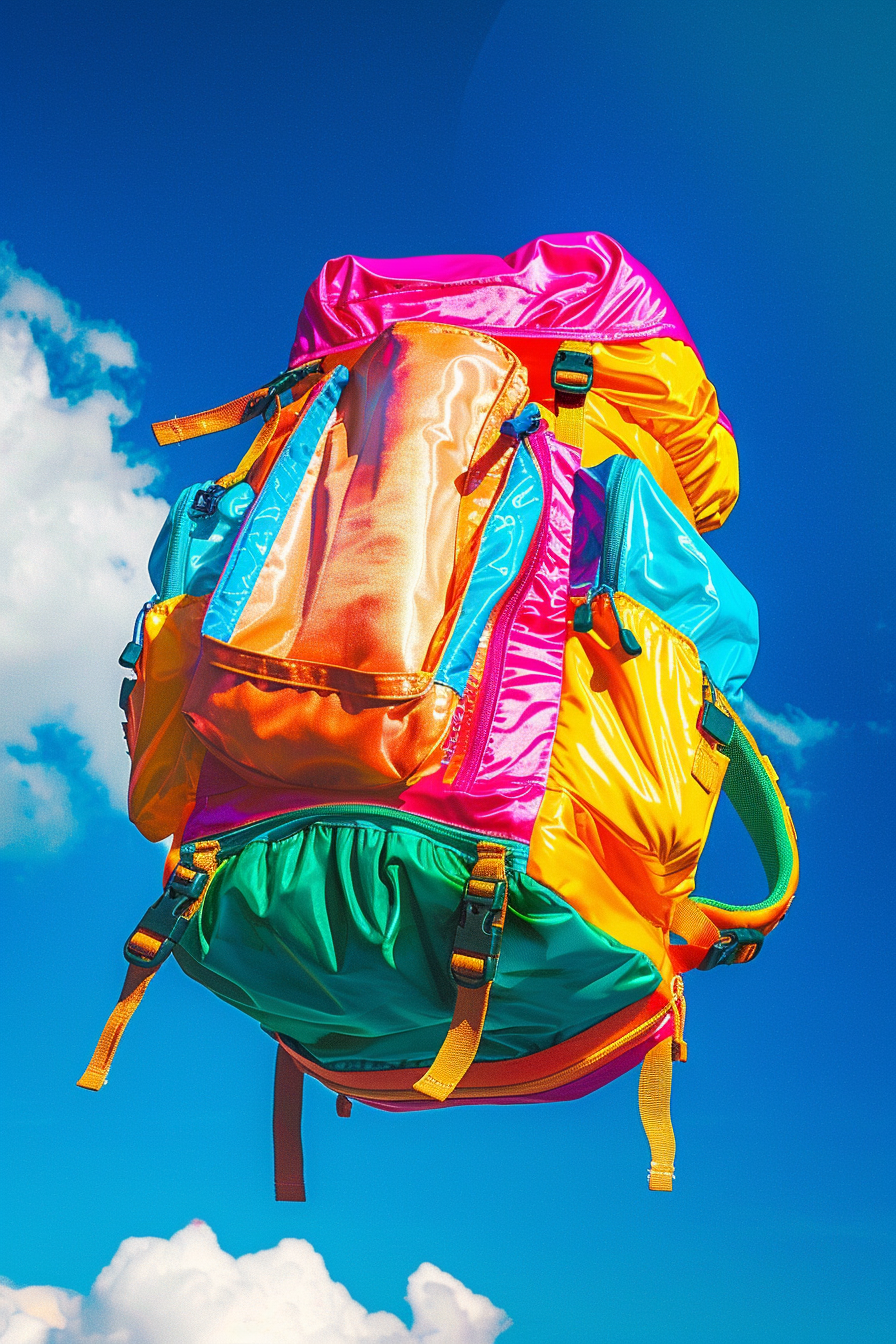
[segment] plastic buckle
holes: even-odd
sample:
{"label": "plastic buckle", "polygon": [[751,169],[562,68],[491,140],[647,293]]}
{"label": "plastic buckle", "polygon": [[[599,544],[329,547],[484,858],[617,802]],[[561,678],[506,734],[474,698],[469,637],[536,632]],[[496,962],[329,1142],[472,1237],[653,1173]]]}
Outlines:
{"label": "plastic buckle", "polygon": [[225,488],[216,484],[211,486],[197,490],[190,507],[190,514],[206,517],[210,517],[217,511],[218,503],[225,492]]}
{"label": "plastic buckle", "polygon": [[518,439],[533,433],[538,430],[541,420],[541,411],[536,403],[529,403],[519,415],[503,422],[500,428],[500,434]]}
{"label": "plastic buckle", "polygon": [[[592,353],[588,351],[566,350],[560,348],[555,356],[551,370],[551,386],[555,391],[578,396],[585,396],[592,386],[594,374]],[[587,381],[579,383],[578,378],[572,383],[562,381],[563,374],[584,375]]]}
{"label": "plastic buckle", "polygon": [[503,908],[507,886],[506,881],[498,881],[493,884],[494,890],[490,896],[478,896],[471,893],[469,880],[465,887],[459,920],[451,953],[478,958],[484,962],[483,972],[478,976],[459,973],[451,966],[451,974],[456,983],[468,988],[479,988],[494,979],[501,947],[503,927],[494,927],[494,922]]}
{"label": "plastic buckle", "polygon": [[718,708],[712,700],[706,700],[704,704],[700,724],[701,730],[719,744],[728,745],[731,741],[736,725],[734,719]]}
{"label": "plastic buckle", "polygon": [[320,370],[321,361],[317,360],[307,364],[286,370],[271,381],[265,392],[249,402],[241,416],[242,423],[261,414],[266,422],[270,417],[269,412],[277,398],[282,396],[299,382],[313,372]]}
{"label": "plastic buckle", "polygon": [[[737,964],[754,959],[760,951],[764,941],[764,935],[756,929],[732,928],[724,931],[721,936],[709,949],[703,960],[696,968],[704,971],[713,969],[717,966]],[[754,949],[747,955],[739,956],[741,950],[750,947]]]}
{"label": "plastic buckle", "polygon": [[[201,896],[209,879],[209,875],[202,871],[195,871],[189,878],[179,877],[176,869],[158,900],[150,907],[124,945],[124,956],[129,963],[145,968],[156,968],[166,959],[181,940],[189,922],[181,913]],[[131,948],[131,942],[136,933],[145,933],[161,939],[161,944],[155,953],[149,956]]]}

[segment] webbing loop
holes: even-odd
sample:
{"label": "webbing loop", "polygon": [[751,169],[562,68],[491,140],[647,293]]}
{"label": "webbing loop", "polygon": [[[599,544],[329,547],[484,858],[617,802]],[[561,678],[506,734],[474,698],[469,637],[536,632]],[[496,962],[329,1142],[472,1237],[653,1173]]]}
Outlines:
{"label": "webbing loop", "polygon": [[454,1013],[445,1040],[428,1072],[413,1085],[415,1090],[438,1101],[444,1101],[462,1080],[475,1058],[481,1040],[492,983],[497,969],[507,908],[506,848],[494,842],[480,841],[477,845],[477,859],[464,890],[458,925],[449,965],[450,974],[458,987]]}
{"label": "webbing loop", "polygon": [[559,348],[553,362],[551,372],[551,384],[555,394],[556,419],[555,433],[558,440],[581,449],[584,445],[585,408],[587,395],[593,384],[594,368],[591,342],[564,341]]}
{"label": "webbing loop", "polygon": [[125,943],[124,954],[129,966],[119,998],[104,1028],[89,1064],[77,1085],[88,1090],[98,1091],[106,1081],[111,1064],[125,1029],[140,1002],[151,979],[182,938],[188,924],[200,908],[218,865],[219,841],[201,840],[181,849],[181,859],[168,881],[162,895],[147,911]]}

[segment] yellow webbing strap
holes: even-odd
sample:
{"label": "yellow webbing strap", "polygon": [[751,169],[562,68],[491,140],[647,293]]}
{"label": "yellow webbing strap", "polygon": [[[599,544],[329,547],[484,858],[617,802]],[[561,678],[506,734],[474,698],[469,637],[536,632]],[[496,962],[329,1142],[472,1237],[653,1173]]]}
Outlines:
{"label": "yellow webbing strap", "polygon": [[670,1110],[673,1054],[671,1037],[667,1037],[648,1052],[643,1061],[640,1074],[638,1094],[641,1119],[650,1146],[651,1160],[648,1183],[651,1190],[670,1192],[673,1188],[675,1147],[675,1139]]}
{"label": "yellow webbing strap", "polygon": [[[555,388],[556,423],[555,428],[555,437],[561,442],[566,443],[581,449],[584,445],[585,407],[589,380],[587,376],[570,371],[562,374],[564,391]],[[559,350],[570,350],[591,354],[592,343],[571,340],[561,343]],[[582,387],[583,391],[577,394],[576,387]]]}
{"label": "yellow webbing strap", "polygon": [[[77,1085],[85,1089],[97,1091],[105,1084],[112,1061],[125,1030],[160,963],[150,967],[131,963],[128,968],[118,1001],[109,1017],[88,1065]],[[191,860],[192,870],[178,864],[172,876],[187,881],[198,872],[206,873],[207,878],[201,895],[177,914],[178,921],[190,921],[200,908],[218,864],[219,843],[215,841],[197,841]],[[165,936],[138,926],[127,941],[126,950],[148,960],[155,957],[167,940]],[[148,919],[155,906],[143,918]]]}
{"label": "yellow webbing strap", "polygon": [[[142,998],[156,970],[129,965],[119,999],[104,1028],[89,1064],[76,1085],[82,1088],[97,1091],[104,1085],[117,1048],[126,1027]],[[158,948],[163,940],[151,940],[143,934],[142,950],[151,956]]]}
{"label": "yellow webbing strap", "polygon": [[[459,982],[454,1012],[445,1040],[428,1072],[414,1084],[414,1090],[437,1101],[444,1101],[462,1080],[477,1054],[485,1022],[495,965],[492,965],[490,978],[480,985],[471,988]],[[507,903],[506,848],[496,843],[482,841],[477,844],[478,857],[465,891],[465,900],[491,901],[501,882],[504,891],[502,904],[491,925],[500,938],[506,917]],[[472,954],[456,946],[452,954],[450,966],[454,980],[476,979],[487,973],[487,957]]]}

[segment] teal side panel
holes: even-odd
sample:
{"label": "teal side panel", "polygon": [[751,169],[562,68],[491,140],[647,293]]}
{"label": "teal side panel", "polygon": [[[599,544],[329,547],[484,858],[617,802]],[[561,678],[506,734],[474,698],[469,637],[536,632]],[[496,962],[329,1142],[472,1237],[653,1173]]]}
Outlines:
{"label": "teal side panel", "polygon": [[521,446],[517,449],[505,486],[488,519],[473,574],[463,601],[460,614],[435,675],[436,680],[452,687],[460,697],[464,694],[469,673],[480,639],[491,612],[519,573],[542,513],[544,496],[540,474],[529,452]]}
{"label": "teal side panel", "polygon": [[[206,595],[214,590],[244,519],[255,498],[253,488],[243,481],[221,494],[211,517],[191,511],[190,504],[198,491],[215,487],[212,480],[190,488],[172,509],[151,553],[149,571],[154,590],[162,600],[182,592],[194,595]],[[172,524],[176,518],[179,530],[187,534],[178,540],[183,556],[183,568],[176,580],[174,591],[162,594],[163,581],[168,553],[173,541]]]}
{"label": "teal side panel", "polygon": [[[457,993],[447,970],[462,892],[471,868],[470,856],[407,828],[313,824],[280,842],[252,842],[219,869],[198,917],[191,922],[176,956],[184,971],[273,1031],[291,1036],[326,1068],[354,1070],[428,1066],[441,1046]],[[589,925],[556,894],[512,868],[509,872],[509,908],[502,952],[478,1059],[501,1060],[526,1055],[569,1038],[653,992],[661,979],[650,960]]]}
{"label": "teal side panel", "polygon": [[758,610],[753,597],[664,493],[649,471],[639,462],[628,509],[627,542],[623,548],[618,587],[690,638],[695,644],[713,680],[737,709],[742,699],[742,688],[754,665],[759,645]]}

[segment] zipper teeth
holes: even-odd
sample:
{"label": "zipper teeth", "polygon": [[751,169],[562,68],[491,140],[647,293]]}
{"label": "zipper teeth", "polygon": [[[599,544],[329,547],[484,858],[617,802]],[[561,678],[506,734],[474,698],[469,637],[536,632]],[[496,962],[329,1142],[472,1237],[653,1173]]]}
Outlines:
{"label": "zipper teeth", "polygon": [[605,535],[600,568],[600,586],[609,586],[614,592],[619,590],[625,536],[628,525],[628,514],[638,468],[636,459],[624,458],[614,463],[612,479],[608,491],[608,502]]}
{"label": "zipper teeth", "polygon": [[[168,548],[161,587],[160,600],[164,601],[182,591],[183,587],[172,591],[172,581],[176,569],[180,572],[183,568],[182,556],[184,549],[183,522],[194,487],[188,487],[181,494],[175,506],[175,513],[172,522],[172,533]],[[178,564],[174,566],[176,557]]]}
{"label": "zipper teeth", "polygon": [[[268,833],[286,827],[286,834],[275,838],[285,839],[307,826],[312,826],[320,815],[347,815],[352,817],[385,816],[416,830],[447,841],[454,841],[454,848],[458,848],[457,839],[469,837],[469,851],[474,854],[479,834],[449,827],[425,818],[374,805],[354,806],[350,804],[323,804],[274,819],[249,824],[242,828],[217,836],[222,856],[230,856],[257,839],[264,839]],[[511,856],[522,858],[524,849],[518,842],[502,839]],[[197,841],[189,841],[182,846],[182,851],[188,855]]]}
{"label": "zipper teeth", "polygon": [[543,555],[549,525],[552,490],[550,474],[538,449],[531,446],[530,441],[525,438],[542,479],[544,499],[540,523],[522,571],[504,603],[491,639],[480,690],[481,701],[477,708],[476,723],[467,756],[456,778],[454,787],[461,790],[471,784],[478,773],[490,733],[505,663],[507,639],[518,610],[526,595],[531,577]]}

